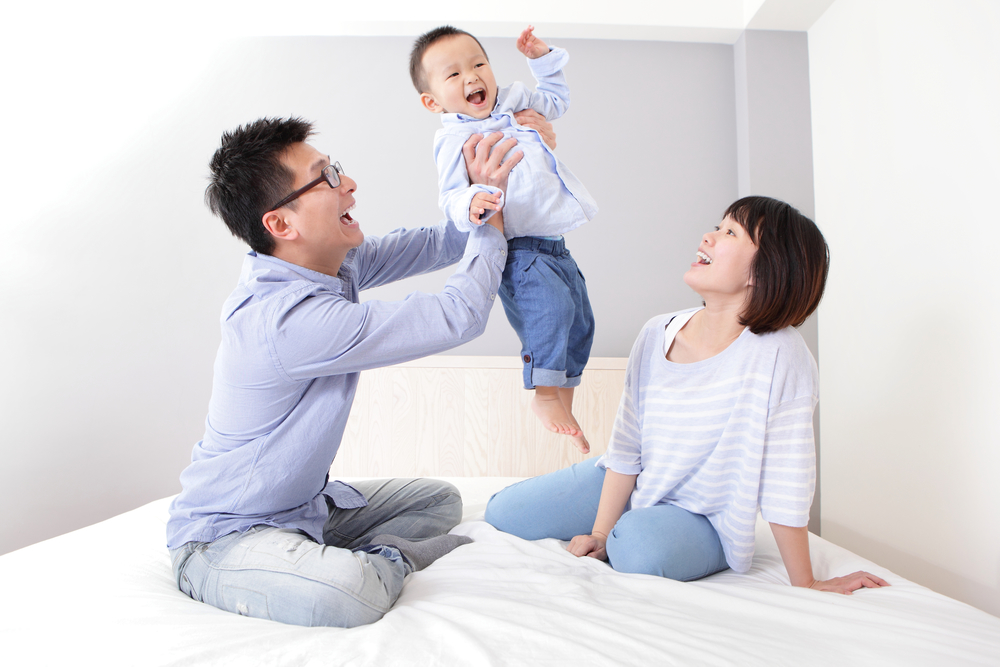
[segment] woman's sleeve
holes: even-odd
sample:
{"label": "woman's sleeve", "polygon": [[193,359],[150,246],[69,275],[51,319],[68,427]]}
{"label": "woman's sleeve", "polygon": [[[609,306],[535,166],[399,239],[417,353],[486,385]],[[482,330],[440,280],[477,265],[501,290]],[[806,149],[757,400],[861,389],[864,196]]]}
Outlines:
{"label": "woman's sleeve", "polygon": [[815,361],[807,354],[792,354],[792,360],[779,356],[775,371],[776,389],[782,400],[776,407],[769,409],[765,432],[759,492],[760,512],[766,521],[792,527],[808,526],[810,509],[815,488],[816,464],[813,423],[813,413],[818,400],[816,389],[818,385]]}

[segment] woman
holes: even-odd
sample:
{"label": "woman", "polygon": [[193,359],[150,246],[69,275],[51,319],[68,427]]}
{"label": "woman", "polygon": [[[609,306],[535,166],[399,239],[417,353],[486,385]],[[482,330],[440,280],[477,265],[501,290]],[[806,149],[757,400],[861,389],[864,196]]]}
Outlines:
{"label": "woman", "polygon": [[730,567],[739,573],[749,570],[754,549],[754,528],[758,511],[769,522],[792,585],[850,594],[859,588],[888,586],[885,581],[864,571],[822,582],[813,578],[806,528],[816,480],[812,417],[818,394],[817,366],[796,328],[815,310],[822,296],[829,267],[828,247],[815,224],[786,203],[763,197],[747,197],[732,204],[715,230],[705,235],[683,280],[703,298],[704,307],[652,318],[642,330],[630,355],[623,394],[608,451],[601,457],[508,487],[491,498],[485,519],[497,528],[527,539],[555,538],[569,540],[569,552],[608,561],[617,571],[652,574],[688,582]]}

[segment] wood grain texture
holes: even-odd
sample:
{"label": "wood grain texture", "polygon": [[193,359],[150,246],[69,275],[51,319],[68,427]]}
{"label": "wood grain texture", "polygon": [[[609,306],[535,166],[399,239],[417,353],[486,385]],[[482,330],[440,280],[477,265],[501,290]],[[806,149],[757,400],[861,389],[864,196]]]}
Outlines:
{"label": "wood grain texture", "polygon": [[362,373],[351,414],[338,455],[331,468],[331,476],[530,476],[545,474],[605,451],[623,387],[626,358],[592,358],[574,395],[574,414],[591,444],[591,455],[579,453],[569,438],[546,431],[529,407],[534,392],[523,389],[521,368],[517,359],[501,357],[471,357],[437,356]]}

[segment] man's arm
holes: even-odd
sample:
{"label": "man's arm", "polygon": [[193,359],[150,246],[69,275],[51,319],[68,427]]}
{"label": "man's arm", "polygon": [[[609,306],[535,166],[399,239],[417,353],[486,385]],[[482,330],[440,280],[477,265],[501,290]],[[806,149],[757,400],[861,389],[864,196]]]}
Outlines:
{"label": "man's arm", "polygon": [[[452,264],[460,259],[464,250],[467,236],[450,223],[440,226],[421,228],[414,230],[397,230],[380,238],[370,237],[359,247],[355,262],[359,288],[364,289],[385,284],[408,277],[436,270]],[[517,142],[513,138],[501,141],[502,135],[495,133],[486,138],[477,134],[468,138],[458,150],[462,169],[469,181],[501,190],[506,188],[510,170],[524,157],[520,151],[512,151]],[[550,125],[542,118],[533,121],[547,127],[548,133],[555,139]],[[502,216],[490,224],[503,233]]]}
{"label": "man's arm", "polygon": [[[480,335],[484,329],[495,299],[506,260],[507,243],[503,236],[502,215],[470,232],[462,260],[442,291],[436,294],[414,293],[401,301],[371,301],[355,304],[343,296],[315,286],[276,300],[267,332],[269,351],[279,373],[288,380],[295,381],[392,365],[447,350]],[[480,142],[481,136],[473,135],[463,149],[471,179],[504,188],[510,171],[520,158],[519,153],[503,159],[517,141],[509,140],[499,143],[499,136]]]}
{"label": "man's arm", "polygon": [[279,375],[292,382],[392,365],[438,353],[469,341],[480,335],[484,329],[495,300],[506,258],[507,240],[491,225],[484,225],[469,233],[464,254],[441,291],[433,294],[415,292],[398,301],[371,300],[356,304],[342,294],[317,284],[310,284],[275,301],[265,331],[270,357]]}

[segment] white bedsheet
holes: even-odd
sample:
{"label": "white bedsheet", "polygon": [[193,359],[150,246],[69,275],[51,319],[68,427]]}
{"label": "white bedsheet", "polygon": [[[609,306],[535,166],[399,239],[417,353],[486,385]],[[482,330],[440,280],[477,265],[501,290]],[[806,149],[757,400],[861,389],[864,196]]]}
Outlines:
{"label": "white bedsheet", "polygon": [[751,572],[741,575],[727,571],[694,583],[680,583],[650,576],[618,574],[597,560],[571,557],[557,540],[527,542],[499,532],[481,520],[488,495],[514,480],[499,478],[452,478],[465,497],[466,517],[454,531],[476,539],[408,579],[396,606],[379,623],[356,629],[302,628],[233,615],[194,601],[179,592],[172,581],[164,538],[167,498],[109,520],[0,557],[3,605],[0,614],[0,659],[5,665],[474,665],[947,665],[970,664],[1000,665],[1000,619],[915,584],[818,537],[809,536],[817,576],[826,577],[866,569],[887,579],[893,587],[841,596],[790,587],[766,523],[758,524],[758,546]]}

